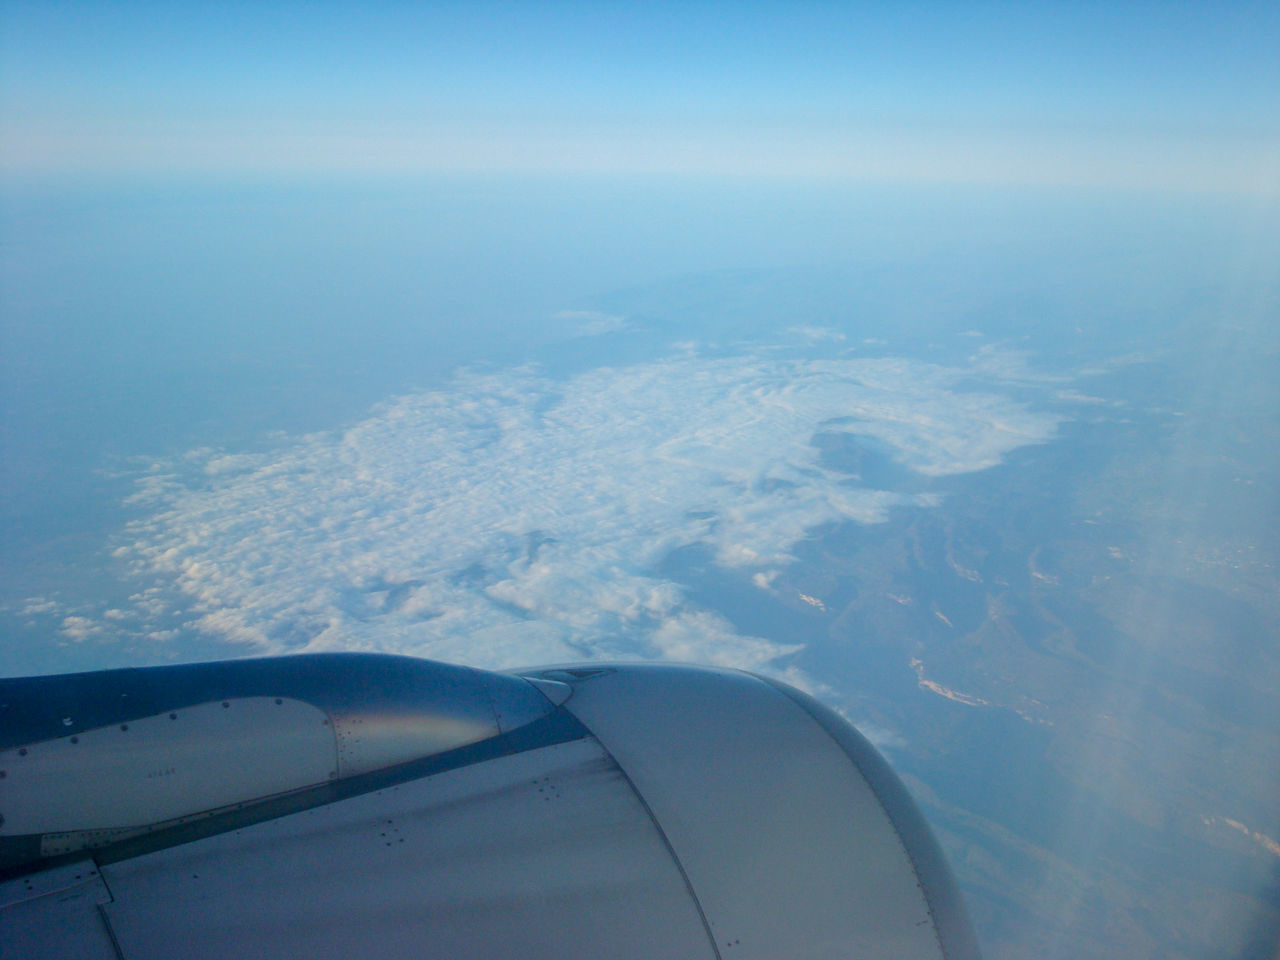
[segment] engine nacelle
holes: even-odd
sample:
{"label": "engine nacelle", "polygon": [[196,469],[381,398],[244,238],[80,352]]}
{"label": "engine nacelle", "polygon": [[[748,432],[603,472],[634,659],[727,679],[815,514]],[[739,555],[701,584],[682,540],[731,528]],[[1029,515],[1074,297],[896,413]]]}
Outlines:
{"label": "engine nacelle", "polygon": [[401,657],[334,654],[0,681],[0,816],[0,953],[35,958],[263,958],[564,957],[819,958],[977,957],[976,942],[943,857],[905,788],[870,744],[833,711],[784,684],[737,671],[661,664],[584,664],[500,674]]}

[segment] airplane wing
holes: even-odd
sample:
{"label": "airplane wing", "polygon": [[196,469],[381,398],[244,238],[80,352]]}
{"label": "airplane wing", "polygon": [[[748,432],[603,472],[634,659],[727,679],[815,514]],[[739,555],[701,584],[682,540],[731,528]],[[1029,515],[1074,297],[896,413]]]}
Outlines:
{"label": "airplane wing", "polygon": [[500,674],[416,659],[372,654],[324,654],[0,680],[0,955],[41,960],[171,960],[175,958],[719,958],[969,958],[979,956],[965,911],[938,847],[901,783],[868,742],[834,712],[784,684],[736,671],[670,665],[592,664]]}

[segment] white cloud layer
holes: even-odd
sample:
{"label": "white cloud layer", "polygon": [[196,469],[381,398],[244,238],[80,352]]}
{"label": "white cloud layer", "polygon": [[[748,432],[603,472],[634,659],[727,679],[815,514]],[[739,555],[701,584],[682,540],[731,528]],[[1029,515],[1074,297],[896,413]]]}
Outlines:
{"label": "white cloud layer", "polygon": [[816,431],[843,431],[873,438],[917,472],[937,476],[987,468],[1015,447],[1049,439],[1057,420],[996,394],[954,390],[954,382],[975,372],[895,359],[782,359],[767,352],[711,359],[688,353],[658,362],[598,369],[558,382],[526,369],[496,374],[460,373],[447,389],[399,397],[344,433],[311,435],[274,454],[244,458],[208,451],[147,476],[135,498],[155,511],[134,525],[119,555],[191,601],[193,627],[263,652],[376,648],[494,667],[602,657],[662,657],[762,669],[797,648],[738,634],[720,614],[689,602],[682,587],[654,572],[670,550],[704,544],[720,564],[757,579],[792,561],[790,550],[816,526],[834,521],[877,522],[895,505],[930,501],[859,487],[846,475],[824,467],[811,440]]}

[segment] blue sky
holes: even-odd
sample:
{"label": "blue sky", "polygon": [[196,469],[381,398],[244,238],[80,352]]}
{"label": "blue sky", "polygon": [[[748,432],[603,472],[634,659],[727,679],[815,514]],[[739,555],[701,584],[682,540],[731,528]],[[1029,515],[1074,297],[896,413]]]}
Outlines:
{"label": "blue sky", "polygon": [[53,172],[154,174],[504,172],[676,173],[972,183],[1019,183],[1274,192],[1280,134],[1280,11],[1267,4],[547,4],[15,4],[3,14],[4,169],[11,177]]}

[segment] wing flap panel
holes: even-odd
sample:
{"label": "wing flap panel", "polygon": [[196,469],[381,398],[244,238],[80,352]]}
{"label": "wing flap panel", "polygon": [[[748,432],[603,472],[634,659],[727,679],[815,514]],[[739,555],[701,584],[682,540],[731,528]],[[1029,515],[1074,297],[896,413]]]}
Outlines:
{"label": "wing flap panel", "polygon": [[127,960],[170,960],[178,943],[183,957],[368,958],[372,960],[428,956],[557,958],[576,955],[618,958],[715,957],[695,904],[659,832],[616,765],[594,740],[582,739],[480,763],[107,866],[103,869],[116,899],[104,909]]}
{"label": "wing flap panel", "polygon": [[13,879],[0,884],[0,952],[6,957],[46,960],[120,960],[99,907],[110,900],[110,895],[93,861],[82,861],[46,871],[38,875]]}

